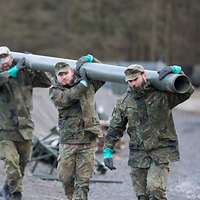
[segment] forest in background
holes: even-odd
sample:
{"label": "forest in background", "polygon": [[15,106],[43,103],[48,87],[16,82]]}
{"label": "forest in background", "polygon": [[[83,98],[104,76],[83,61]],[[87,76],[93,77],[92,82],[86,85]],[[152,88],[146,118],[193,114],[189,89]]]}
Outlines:
{"label": "forest in background", "polygon": [[193,65],[200,63],[200,50],[199,46],[200,30],[200,0],[98,0],[33,0],[0,0],[1,5],[0,10],[0,28],[1,32],[0,41],[0,45],[6,45],[14,51],[22,52],[27,51],[38,54],[69,58],[75,59],[87,53],[91,53],[101,60],[108,61],[119,61],[117,60],[130,61],[134,60],[143,61],[154,61],[161,60],[169,64]]}

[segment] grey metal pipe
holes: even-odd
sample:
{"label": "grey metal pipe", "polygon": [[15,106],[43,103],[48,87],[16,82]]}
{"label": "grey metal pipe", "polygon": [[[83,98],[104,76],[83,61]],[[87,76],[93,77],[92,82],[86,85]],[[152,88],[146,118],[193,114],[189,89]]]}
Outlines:
{"label": "grey metal pipe", "polygon": [[[88,77],[95,80],[99,80],[112,82],[125,83],[125,77],[124,73],[125,67],[121,66],[107,64],[91,63],[87,63],[83,65],[87,72]],[[190,82],[188,79],[188,77],[182,74],[174,75],[176,74],[171,74],[166,77],[162,80],[159,80],[157,71],[145,70],[147,74],[148,79],[151,83],[152,85],[158,89],[165,91],[169,91],[179,93],[185,93],[190,87]],[[54,73],[54,67],[57,62],[63,62],[67,63],[73,68],[75,68],[76,64],[76,60],[75,60],[45,56],[30,54],[14,52],[12,52],[12,55],[15,60],[18,60],[24,57],[26,58],[26,62],[28,62],[33,70],[38,70],[50,72]]]}

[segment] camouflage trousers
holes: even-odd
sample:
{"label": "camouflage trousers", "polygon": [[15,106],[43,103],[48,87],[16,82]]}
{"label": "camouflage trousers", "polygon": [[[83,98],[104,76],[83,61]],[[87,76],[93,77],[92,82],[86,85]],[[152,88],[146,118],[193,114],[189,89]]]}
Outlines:
{"label": "camouflage trousers", "polygon": [[31,158],[32,148],[32,141],[30,140],[22,141],[22,142],[6,140],[2,140],[1,142],[0,140],[0,157],[4,162],[4,167],[6,175],[5,185],[6,184],[7,184],[9,188],[10,193],[18,192],[22,192],[22,180],[23,178],[26,165],[30,159]]}
{"label": "camouflage trousers", "polygon": [[169,164],[159,164],[159,165],[152,162],[149,168],[131,168],[131,175],[133,186],[134,189],[138,198],[138,200],[167,200],[166,193],[167,184],[167,180],[169,173]]}
{"label": "camouflage trousers", "polygon": [[88,198],[89,186],[89,182],[93,172],[94,168],[95,156],[96,144],[61,144],[59,147],[58,167],[58,171],[59,179],[62,181],[66,196],[67,196],[69,200],[87,200]]}

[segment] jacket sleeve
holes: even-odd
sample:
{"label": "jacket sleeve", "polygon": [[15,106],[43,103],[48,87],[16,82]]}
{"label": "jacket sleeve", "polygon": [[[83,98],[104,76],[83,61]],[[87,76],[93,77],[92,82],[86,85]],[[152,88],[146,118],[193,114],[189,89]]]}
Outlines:
{"label": "jacket sleeve", "polygon": [[4,77],[0,77],[0,87],[6,83],[8,82],[8,78]]}
{"label": "jacket sleeve", "polygon": [[112,148],[113,148],[116,142],[122,137],[124,132],[126,128],[126,125],[128,121],[126,116],[125,113],[125,108],[124,110],[123,106],[119,100],[115,107],[112,114],[112,118],[110,122],[109,129],[108,127],[108,132],[106,136],[105,143],[105,147]]}
{"label": "jacket sleeve", "polygon": [[51,86],[51,81],[47,74],[44,72],[39,71],[35,71],[33,72],[33,76],[32,83],[33,87],[36,87],[47,88]]}
{"label": "jacket sleeve", "polygon": [[4,71],[0,73],[0,87],[7,83],[8,81],[9,83],[9,76],[7,72],[8,71]]}
{"label": "jacket sleeve", "polygon": [[191,83],[190,82],[190,87],[188,91],[187,92],[182,94],[178,93],[169,93],[171,92],[167,93],[167,95],[169,104],[169,108],[172,109],[179,104],[185,101],[193,94],[194,90],[194,89]]}
{"label": "jacket sleeve", "polygon": [[79,83],[78,84],[73,86],[74,87],[68,88],[64,88],[64,89],[57,86],[51,86],[49,90],[49,94],[50,98],[54,103],[57,106],[61,107],[65,106],[70,105],[73,100],[79,100],[82,95],[86,92],[87,88],[83,84]]}
{"label": "jacket sleeve", "polygon": [[93,80],[91,81],[95,89],[95,92],[105,84],[105,82],[103,81]]}

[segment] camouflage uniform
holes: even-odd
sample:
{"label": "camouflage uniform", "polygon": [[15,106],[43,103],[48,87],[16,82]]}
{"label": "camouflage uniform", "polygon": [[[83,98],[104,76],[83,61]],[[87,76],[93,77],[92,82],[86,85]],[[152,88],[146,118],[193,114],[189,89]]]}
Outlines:
{"label": "camouflage uniform", "polygon": [[[51,84],[45,73],[41,72],[33,72],[28,69],[24,69],[18,72],[18,76],[16,78],[8,77],[10,78],[0,77],[0,139],[0,158],[4,160],[5,164],[6,179],[5,184],[8,185],[10,193],[21,192],[22,190],[22,181],[24,174],[25,167],[31,156],[31,151],[33,124],[30,113],[32,109],[32,93],[33,87],[49,87]],[[17,63],[13,62],[13,66]]]}
{"label": "camouflage uniform", "polygon": [[93,171],[94,163],[94,157],[96,146],[96,138],[102,136],[100,128],[98,116],[95,110],[95,102],[94,97],[96,92],[103,84],[103,82],[97,81],[91,81],[88,87],[83,86],[80,82],[80,80],[77,76],[73,85],[69,87],[58,84],[53,85],[50,89],[50,96],[58,110],[59,115],[58,124],[60,135],[60,142],[58,162],[58,171],[59,177],[63,184],[68,199],[83,200],[87,200],[87,197],[89,189],[89,181]]}
{"label": "camouflage uniform", "polygon": [[117,140],[122,137],[128,123],[127,132],[130,137],[129,147],[130,151],[128,164],[131,168],[131,175],[134,189],[138,198],[138,199],[163,200],[167,200],[166,191],[167,179],[169,172],[169,166],[170,162],[179,160],[178,141],[174,125],[172,114],[172,109],[177,105],[188,99],[193,92],[192,85],[188,93],[182,94],[178,94],[167,92],[159,91],[154,88],[147,82],[143,89],[132,89],[129,87],[127,92],[123,98],[119,100],[113,111],[112,118],[106,139],[106,147],[112,148]]}

